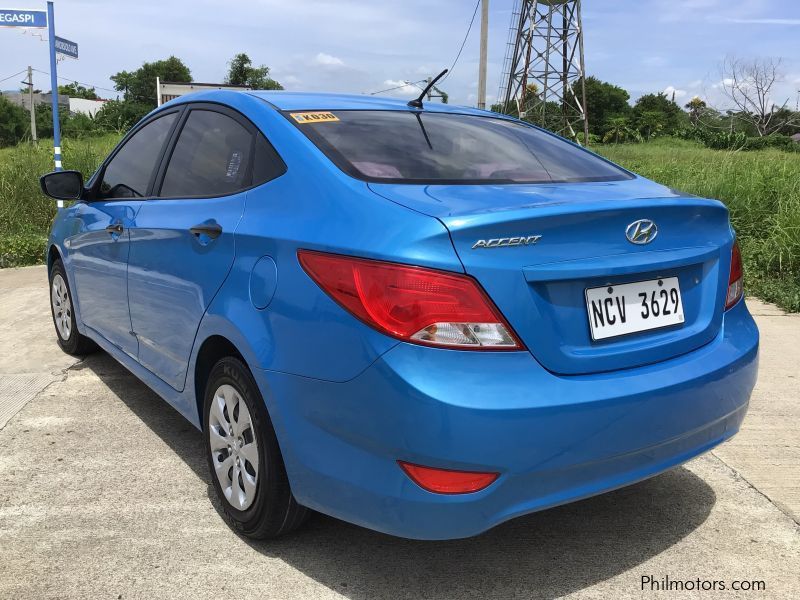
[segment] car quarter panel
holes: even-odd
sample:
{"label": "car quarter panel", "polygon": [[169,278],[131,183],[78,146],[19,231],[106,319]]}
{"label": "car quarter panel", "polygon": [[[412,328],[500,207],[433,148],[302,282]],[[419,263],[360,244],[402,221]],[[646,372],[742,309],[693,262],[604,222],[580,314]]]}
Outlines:
{"label": "car quarter panel", "polygon": [[[344,381],[354,377],[397,342],[355,319],[322,291],[301,268],[297,259],[297,250],[301,248],[409,263],[454,271],[462,270],[446,229],[438,220],[386,201],[370,191],[366,184],[344,175],[280,114],[264,110],[262,101],[254,99],[263,109],[249,114],[288,165],[286,173],[274,180],[247,192],[244,215],[236,233],[236,260],[230,275],[209,312],[208,319],[227,319],[239,330],[245,332],[253,351],[252,366],[334,381]],[[250,287],[255,264],[265,256],[276,264],[275,292],[266,308],[257,308],[247,291]]]}

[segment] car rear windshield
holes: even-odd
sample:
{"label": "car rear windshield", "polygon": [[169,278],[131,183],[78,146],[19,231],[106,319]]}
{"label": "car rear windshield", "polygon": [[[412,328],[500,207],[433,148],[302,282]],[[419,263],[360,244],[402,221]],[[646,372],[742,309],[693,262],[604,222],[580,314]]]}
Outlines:
{"label": "car rear windshield", "polygon": [[286,116],[341,169],[354,177],[368,181],[391,183],[444,184],[493,183],[540,183],[627,180],[631,175],[615,165],[558,137],[522,123],[497,118],[447,113],[365,110],[344,110],[320,112],[287,112]]}

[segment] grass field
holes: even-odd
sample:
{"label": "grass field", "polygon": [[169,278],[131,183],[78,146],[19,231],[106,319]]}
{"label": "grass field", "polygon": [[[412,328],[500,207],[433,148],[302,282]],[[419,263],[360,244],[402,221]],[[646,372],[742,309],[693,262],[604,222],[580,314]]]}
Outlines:
{"label": "grass field", "polygon": [[[800,311],[800,154],[769,150],[749,152],[730,152],[706,149],[692,142],[662,138],[645,144],[611,145],[596,148],[600,153],[634,171],[661,183],[700,196],[720,199],[729,207],[733,223],[738,233],[744,255],[747,292],[793,311]],[[0,267],[33,264],[42,260],[44,240],[55,212],[55,203],[42,195],[38,188],[38,176],[52,169],[52,144],[42,140],[38,149],[25,145],[0,150]],[[119,139],[116,135],[63,142],[64,167],[78,169],[88,176]]]}
{"label": "grass field", "polygon": [[[55,202],[42,194],[39,188],[39,176],[53,170],[53,140],[40,140],[38,147],[25,143],[11,148],[0,148],[0,267],[19,266],[42,262],[46,237],[56,212]],[[62,145],[63,165],[64,169],[77,169],[88,177],[118,141],[120,136],[112,134],[106,136],[76,140],[63,140]]]}

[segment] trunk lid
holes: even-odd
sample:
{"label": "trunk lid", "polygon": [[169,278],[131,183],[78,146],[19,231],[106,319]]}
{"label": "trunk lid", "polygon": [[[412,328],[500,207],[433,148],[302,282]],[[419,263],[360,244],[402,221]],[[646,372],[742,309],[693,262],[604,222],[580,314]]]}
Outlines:
{"label": "trunk lid", "polygon": [[[420,186],[397,184],[369,184],[373,191],[393,201],[443,221],[466,272],[478,279],[533,355],[545,368],[560,374],[577,375],[635,367],[672,358],[710,342],[720,332],[727,281],[732,238],[727,209],[717,201],[686,196],[642,178],[623,181],[596,183],[517,185],[462,185]],[[596,341],[591,336],[585,296],[586,289],[677,276],[683,301],[684,323],[679,325]],[[645,218],[657,223],[658,234],[650,243],[639,245],[629,242],[625,233],[629,223]],[[516,245],[493,246],[490,240],[522,238]],[[482,239],[489,247],[474,247]]]}

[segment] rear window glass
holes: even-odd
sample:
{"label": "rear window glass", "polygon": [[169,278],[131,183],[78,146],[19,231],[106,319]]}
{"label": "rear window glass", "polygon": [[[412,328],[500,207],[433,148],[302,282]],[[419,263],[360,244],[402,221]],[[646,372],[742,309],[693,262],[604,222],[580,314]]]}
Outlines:
{"label": "rear window glass", "polygon": [[250,161],[252,137],[247,129],[230,117],[215,111],[192,109],[184,126],[169,162],[162,186],[160,195],[164,197],[229,195],[248,187],[251,180],[248,168]]}
{"label": "rear window glass", "polygon": [[287,117],[341,169],[354,177],[369,181],[407,183],[537,183],[626,180],[631,177],[627,172],[592,154],[553,135],[523,124],[496,118],[476,116],[425,112],[344,110],[324,113],[286,113]]}

